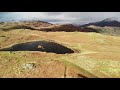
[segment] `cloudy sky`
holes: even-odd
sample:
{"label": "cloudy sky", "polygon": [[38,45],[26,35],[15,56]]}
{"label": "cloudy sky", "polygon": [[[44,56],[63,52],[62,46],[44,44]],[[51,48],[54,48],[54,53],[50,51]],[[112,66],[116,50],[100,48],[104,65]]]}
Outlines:
{"label": "cloudy sky", "polygon": [[83,24],[87,24],[86,23],[99,21],[107,18],[115,17],[119,19],[120,19],[120,12],[0,12],[0,21],[5,21],[20,20],[34,20],[32,19],[37,20],[46,21],[52,23],[57,23],[61,24],[68,23]]}

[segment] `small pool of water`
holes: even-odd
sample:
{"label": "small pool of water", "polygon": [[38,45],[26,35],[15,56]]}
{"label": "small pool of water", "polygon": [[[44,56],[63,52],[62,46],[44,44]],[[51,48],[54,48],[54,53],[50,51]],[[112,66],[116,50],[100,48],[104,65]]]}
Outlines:
{"label": "small pool of water", "polygon": [[48,52],[60,54],[70,53],[74,53],[74,51],[73,50],[62,45],[54,42],[44,41],[32,41],[34,42],[30,42],[18,44],[12,46],[8,48],[6,48],[0,49],[0,51],[35,51]]}

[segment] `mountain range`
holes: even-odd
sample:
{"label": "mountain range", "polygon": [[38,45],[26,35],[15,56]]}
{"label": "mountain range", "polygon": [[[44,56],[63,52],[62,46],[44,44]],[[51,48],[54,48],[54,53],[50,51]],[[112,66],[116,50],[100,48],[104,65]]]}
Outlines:
{"label": "mountain range", "polygon": [[97,26],[103,27],[108,26],[116,27],[120,27],[120,24],[119,19],[118,19],[114,17],[110,18],[108,18],[101,21],[90,23],[82,25],[79,27],[84,27],[92,25]]}
{"label": "mountain range", "polygon": [[67,32],[76,32],[74,31],[81,32],[92,32],[105,34],[112,35],[120,35],[120,23],[118,19],[116,18],[106,18],[108,19],[104,19],[104,20],[92,23],[90,23],[82,25],[76,26],[78,25],[68,24],[52,24],[47,22],[31,20],[32,21],[27,21],[11,22],[0,22],[0,29],[3,30],[7,30],[22,29],[28,29],[41,31],[50,32],[62,31]]}

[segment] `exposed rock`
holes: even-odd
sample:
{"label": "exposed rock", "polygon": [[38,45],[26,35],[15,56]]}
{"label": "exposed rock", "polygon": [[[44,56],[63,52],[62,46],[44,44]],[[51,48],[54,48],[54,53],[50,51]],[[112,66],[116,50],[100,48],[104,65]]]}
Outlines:
{"label": "exposed rock", "polygon": [[36,67],[35,63],[26,63],[22,65],[22,68],[27,69],[33,69],[33,71]]}

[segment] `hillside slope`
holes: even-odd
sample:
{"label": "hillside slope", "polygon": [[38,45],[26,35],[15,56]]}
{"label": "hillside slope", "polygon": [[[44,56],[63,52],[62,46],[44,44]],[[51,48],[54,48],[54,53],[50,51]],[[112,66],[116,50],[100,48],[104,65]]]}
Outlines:
{"label": "hillside slope", "polygon": [[20,21],[22,22],[1,22],[0,25],[0,29],[3,30],[7,30],[20,29],[30,29],[34,30],[47,27],[54,25],[47,22],[39,21],[22,21],[24,22]]}
{"label": "hillside slope", "polygon": [[93,33],[94,32],[103,34],[116,36],[120,36],[120,27],[115,27],[107,26],[103,27],[95,26],[92,25],[85,28],[93,29]]}
{"label": "hillside slope", "polygon": [[65,46],[77,51],[79,51],[71,54],[58,54],[46,52],[34,51],[20,51],[14,52],[4,51],[0,51],[0,77],[4,77],[20,78],[18,77],[27,78],[33,78],[31,77],[39,78],[37,77],[46,78],[70,78],[68,77],[75,78],[97,78],[95,77],[104,78],[113,78],[120,77],[120,37],[114,36],[103,35],[98,33],[72,32],[43,32],[35,30],[31,30],[27,29],[28,30],[20,29],[14,29],[16,30],[11,30],[7,32],[0,30],[0,47],[2,48],[11,46],[15,44],[24,43],[33,41],[37,41],[41,40],[57,42],[58,43]]}
{"label": "hillside slope", "polygon": [[0,30],[6,30],[4,31],[19,29],[26,29],[35,30],[47,32],[56,32],[57,31],[62,32],[60,31],[69,32],[76,32],[74,31],[81,32],[92,32],[96,31],[92,28],[83,28],[70,24],[63,24],[61,25],[57,24],[53,24],[45,22],[39,21],[25,21],[23,22],[1,22],[0,25]]}
{"label": "hillside slope", "polygon": [[103,27],[107,26],[116,27],[120,27],[120,23],[119,20],[118,20],[115,18],[109,18],[105,19],[101,21],[90,23],[83,25],[80,26],[83,27],[84,27],[92,25],[97,26]]}

